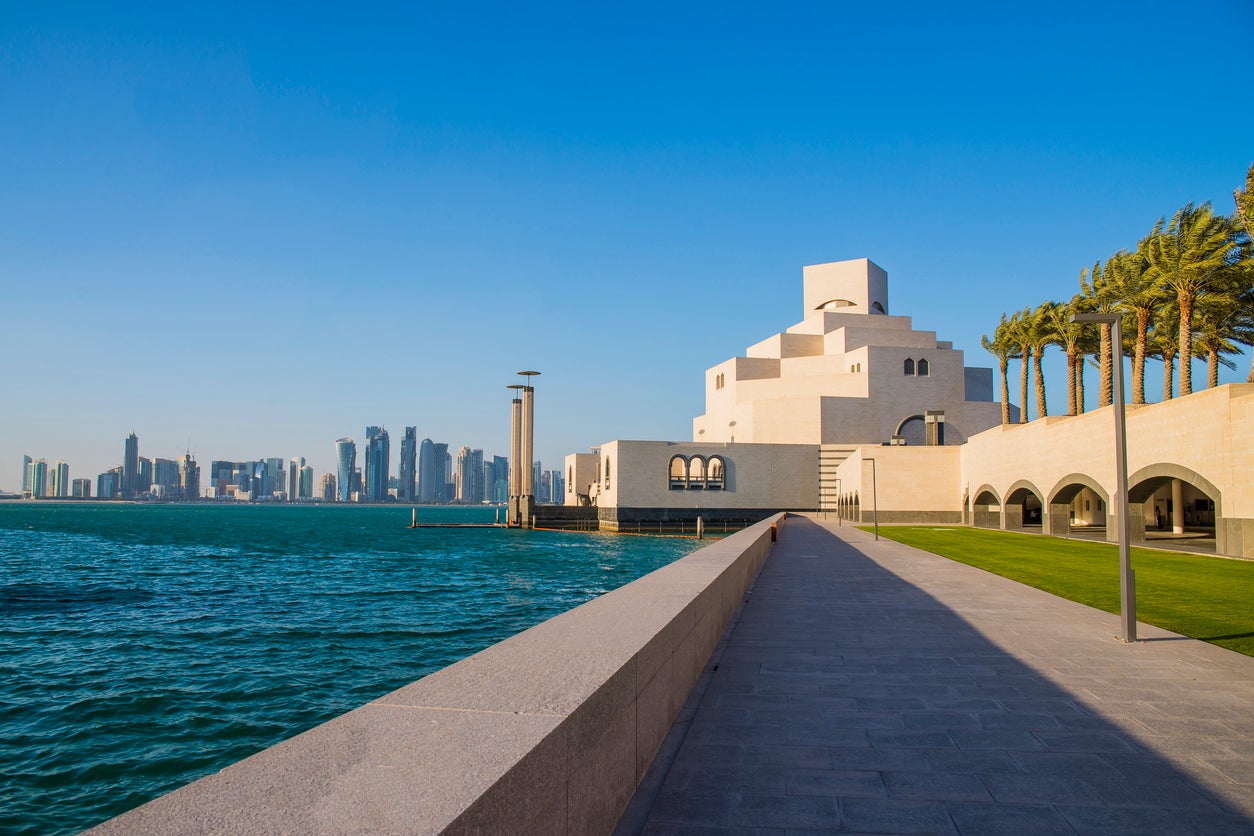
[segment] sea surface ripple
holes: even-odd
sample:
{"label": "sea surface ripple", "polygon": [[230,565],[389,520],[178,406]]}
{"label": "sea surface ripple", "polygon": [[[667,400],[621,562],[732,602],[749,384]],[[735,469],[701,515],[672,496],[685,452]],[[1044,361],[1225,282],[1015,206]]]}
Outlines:
{"label": "sea surface ripple", "polygon": [[[406,684],[689,553],[697,543],[687,540],[487,529],[408,529],[409,507],[70,504],[6,501],[0,504],[0,833],[57,834],[78,832]],[[493,509],[422,508],[420,521],[493,521]]]}

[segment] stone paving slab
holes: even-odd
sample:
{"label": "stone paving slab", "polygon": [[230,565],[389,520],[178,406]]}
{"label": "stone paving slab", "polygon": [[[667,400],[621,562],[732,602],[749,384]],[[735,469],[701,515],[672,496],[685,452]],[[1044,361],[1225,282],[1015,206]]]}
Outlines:
{"label": "stone paving slab", "polygon": [[1117,641],[1118,618],[991,574],[821,519],[791,517],[756,584],[619,827],[619,833],[792,832],[930,833],[1231,833],[1254,834],[1254,659],[1142,624],[1138,644]]}

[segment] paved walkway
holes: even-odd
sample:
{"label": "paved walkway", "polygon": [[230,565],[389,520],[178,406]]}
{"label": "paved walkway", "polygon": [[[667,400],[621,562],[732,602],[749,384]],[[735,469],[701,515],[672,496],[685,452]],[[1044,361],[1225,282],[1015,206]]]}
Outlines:
{"label": "paved walkway", "polygon": [[619,826],[624,833],[853,831],[871,833],[1254,833],[1254,659],[1143,625],[1140,643],[1117,642],[1118,617],[1065,601],[1008,580],[830,522],[791,517],[746,603]]}

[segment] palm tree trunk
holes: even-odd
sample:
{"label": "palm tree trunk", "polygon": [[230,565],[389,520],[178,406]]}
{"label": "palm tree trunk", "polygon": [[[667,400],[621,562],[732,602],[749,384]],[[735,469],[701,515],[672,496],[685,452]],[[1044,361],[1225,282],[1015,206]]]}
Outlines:
{"label": "palm tree trunk", "polygon": [[1036,394],[1036,406],[1038,419],[1047,415],[1046,396],[1043,378],[1042,363],[1044,348],[1042,347],[1035,353],[1033,362],[1035,374]]}
{"label": "palm tree trunk", "polygon": [[1021,407],[1020,424],[1028,423],[1028,411],[1027,407],[1029,387],[1029,375],[1032,352],[1030,347],[1025,345],[1021,347],[1022,361],[1021,366]]}
{"label": "palm tree trunk", "polygon": [[1219,357],[1217,349],[1210,349],[1208,352],[1208,388],[1215,388],[1219,385],[1218,381],[1219,377]]}
{"label": "palm tree trunk", "polygon": [[1073,416],[1077,414],[1076,407],[1077,382],[1076,369],[1076,352],[1072,349],[1067,349],[1067,356],[1068,382],[1068,415]]}
{"label": "palm tree trunk", "polygon": [[1077,359],[1076,372],[1076,400],[1077,414],[1083,414],[1085,411],[1085,394],[1084,375],[1085,355],[1081,353]]}
{"label": "palm tree trunk", "polygon": [[1100,380],[1099,407],[1109,406],[1113,401],[1113,391],[1112,374],[1113,370],[1112,357],[1112,341],[1111,326],[1103,322],[1100,327]]}
{"label": "palm tree trunk", "polygon": [[999,358],[1000,363],[1001,383],[1001,402],[1002,424],[1007,426],[1010,422],[1009,417],[1008,388],[1008,361],[1007,357],[1003,356]]}
{"label": "palm tree trunk", "polygon": [[1182,397],[1192,393],[1191,365],[1192,351],[1191,314],[1194,301],[1193,295],[1182,291],[1178,295],[1178,299],[1180,318],[1178,342],[1178,349],[1180,361],[1180,377],[1179,392]]}
{"label": "palm tree trunk", "polygon": [[1176,354],[1164,352],[1164,380],[1163,401],[1170,401],[1173,397],[1174,358]]}
{"label": "palm tree trunk", "polygon": [[1151,312],[1147,310],[1137,310],[1137,335],[1132,367],[1133,397],[1133,404],[1145,404],[1144,372],[1147,349],[1147,335]]}

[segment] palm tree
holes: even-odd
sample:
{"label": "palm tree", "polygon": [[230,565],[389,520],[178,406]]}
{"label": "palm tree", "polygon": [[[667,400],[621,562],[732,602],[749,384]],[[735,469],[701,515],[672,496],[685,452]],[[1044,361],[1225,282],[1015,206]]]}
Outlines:
{"label": "palm tree", "polygon": [[1147,339],[1147,351],[1150,356],[1157,357],[1164,362],[1163,402],[1173,399],[1174,361],[1179,352],[1179,314],[1174,299],[1168,299],[1167,303],[1157,311]]}
{"label": "palm tree", "polygon": [[1017,345],[1017,356],[1021,361],[1021,377],[1020,381],[1021,397],[1020,424],[1028,423],[1028,400],[1030,365],[1032,360],[1031,317],[1031,310],[1026,308],[1010,317],[1008,334],[1010,339]]}
{"label": "palm tree", "polygon": [[[1115,309],[1116,300],[1110,292],[1103,274],[1102,264],[1099,260],[1093,266],[1091,272],[1082,268],[1080,277],[1081,293],[1086,298],[1089,311],[1101,313],[1112,313]],[[1099,361],[1101,374],[1099,397],[1099,407],[1110,405],[1113,401],[1113,368],[1111,352],[1112,331],[1110,324],[1102,323],[1100,329]]]}
{"label": "palm tree", "polygon": [[1077,405],[1077,395],[1081,393],[1077,385],[1077,368],[1083,357],[1083,342],[1086,329],[1082,324],[1070,322],[1070,315],[1083,310],[1082,295],[1077,295],[1068,303],[1054,303],[1049,314],[1049,320],[1053,336],[1053,342],[1063,350],[1066,357],[1068,380],[1068,415],[1073,416],[1078,414]]}
{"label": "palm tree", "polygon": [[1017,347],[1011,336],[1011,324],[1004,312],[991,340],[987,335],[982,335],[981,342],[984,349],[997,357],[999,364],[1001,387],[1001,402],[1002,424],[1007,426],[1010,422],[1009,415],[1008,388],[1008,370],[1009,360],[1015,356]]}
{"label": "palm tree", "polygon": [[1177,212],[1164,233],[1162,219],[1155,225],[1147,251],[1151,263],[1158,273],[1159,281],[1166,290],[1175,294],[1179,311],[1180,395],[1192,393],[1191,371],[1193,314],[1198,297],[1215,287],[1226,270],[1239,256],[1238,226],[1231,218],[1214,214],[1209,203],[1198,206],[1190,203]]}
{"label": "palm tree", "polygon": [[1252,163],[1247,174],[1244,190],[1233,191],[1237,209],[1237,218],[1242,225],[1247,235],[1254,239],[1254,163]]}
{"label": "palm tree", "polygon": [[1150,265],[1146,251],[1149,245],[1149,237],[1143,239],[1134,254],[1123,249],[1107,260],[1106,278],[1108,287],[1117,308],[1130,314],[1135,318],[1135,344],[1132,367],[1132,400],[1134,404],[1145,404],[1144,374],[1148,335],[1154,311],[1162,305],[1165,300],[1161,287],[1156,281],[1155,271]]}
{"label": "palm tree", "polygon": [[1035,377],[1036,410],[1038,418],[1047,416],[1046,394],[1043,376],[1042,361],[1045,348],[1054,342],[1055,334],[1053,327],[1052,318],[1055,303],[1046,301],[1028,315],[1025,321],[1028,336],[1033,354],[1033,366]]}
{"label": "palm tree", "polygon": [[1199,301],[1194,313],[1195,336],[1193,346],[1196,358],[1207,360],[1208,372],[1207,388],[1216,388],[1219,384],[1219,365],[1233,369],[1237,366],[1227,355],[1239,353],[1239,349],[1232,341],[1238,337],[1240,314],[1232,299],[1216,294],[1208,294]]}

